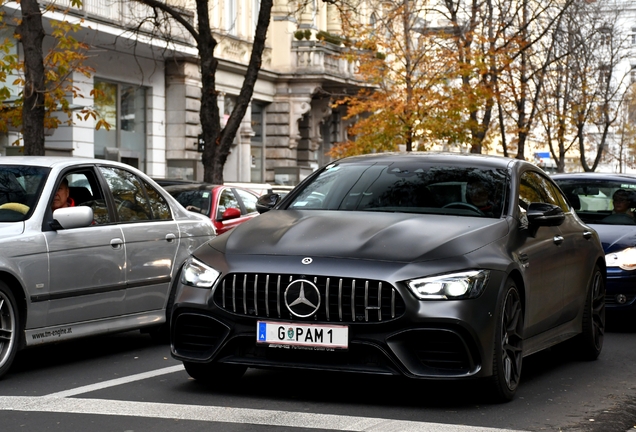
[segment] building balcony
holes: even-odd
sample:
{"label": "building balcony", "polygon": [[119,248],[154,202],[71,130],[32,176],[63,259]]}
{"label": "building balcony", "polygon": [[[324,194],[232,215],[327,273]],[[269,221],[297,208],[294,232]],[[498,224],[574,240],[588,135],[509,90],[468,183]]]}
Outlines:
{"label": "building balcony", "polygon": [[357,79],[357,65],[346,60],[343,55],[345,49],[349,49],[324,41],[298,41],[292,41],[292,62],[295,58],[295,73],[305,75],[328,75],[341,80]]}

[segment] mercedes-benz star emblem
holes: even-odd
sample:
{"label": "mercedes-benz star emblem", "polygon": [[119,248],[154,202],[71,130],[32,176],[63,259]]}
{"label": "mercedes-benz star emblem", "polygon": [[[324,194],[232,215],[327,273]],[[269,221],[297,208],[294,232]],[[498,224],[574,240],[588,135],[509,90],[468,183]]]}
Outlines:
{"label": "mercedes-benz star emblem", "polygon": [[309,317],[315,314],[319,309],[321,301],[321,295],[316,285],[309,281],[303,279],[299,279],[290,283],[287,287],[284,294],[285,304],[288,310],[295,316],[301,318]]}
{"label": "mercedes-benz star emblem", "polygon": [[313,259],[309,257],[304,257],[306,258],[303,258],[301,262],[303,263],[301,264],[306,264],[304,265],[311,264],[313,261]]}

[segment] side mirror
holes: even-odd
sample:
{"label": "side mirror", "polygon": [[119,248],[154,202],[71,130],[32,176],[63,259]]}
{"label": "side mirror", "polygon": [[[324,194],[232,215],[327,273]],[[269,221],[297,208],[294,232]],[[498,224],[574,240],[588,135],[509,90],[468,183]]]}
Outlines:
{"label": "side mirror", "polygon": [[235,208],[232,207],[227,209],[223,212],[221,216],[221,220],[225,221],[226,220],[235,219],[240,217],[241,213],[239,209]]}
{"label": "side mirror", "polygon": [[532,225],[537,226],[559,226],[565,221],[565,215],[562,209],[555,205],[543,203],[532,202],[527,211],[528,222]]}
{"label": "side mirror", "polygon": [[53,212],[53,221],[49,224],[54,230],[79,228],[82,227],[86,227],[92,225],[94,217],[92,208],[87,206],[79,206],[75,207],[67,207],[58,209]]}
{"label": "side mirror", "polygon": [[257,211],[261,214],[266,212],[272,209],[280,200],[280,195],[276,193],[269,193],[262,196],[258,198],[256,205]]}

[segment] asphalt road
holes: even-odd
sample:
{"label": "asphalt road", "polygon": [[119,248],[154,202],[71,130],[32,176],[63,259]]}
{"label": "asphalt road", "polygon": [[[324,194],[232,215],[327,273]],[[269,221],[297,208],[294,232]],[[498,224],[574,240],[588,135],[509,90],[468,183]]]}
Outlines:
{"label": "asphalt road", "polygon": [[154,343],[148,336],[133,332],[26,350],[20,353],[11,372],[0,381],[0,431],[130,432],[231,431],[405,431],[559,431],[620,432],[636,429],[636,330],[608,331],[602,356],[596,362],[582,362],[572,358],[566,347],[556,348],[524,359],[523,381],[515,399],[506,405],[487,402],[478,384],[433,383],[384,377],[304,372],[250,370],[231,390],[220,391],[208,388],[190,379],[180,363],[170,358],[168,346]]}

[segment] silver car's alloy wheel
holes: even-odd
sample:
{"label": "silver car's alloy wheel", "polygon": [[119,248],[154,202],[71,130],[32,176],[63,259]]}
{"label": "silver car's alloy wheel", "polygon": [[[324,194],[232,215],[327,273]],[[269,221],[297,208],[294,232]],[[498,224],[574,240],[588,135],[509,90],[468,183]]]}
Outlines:
{"label": "silver car's alloy wheel", "polygon": [[18,323],[18,313],[15,300],[11,292],[5,284],[0,281],[0,378],[9,368],[17,351]]}

